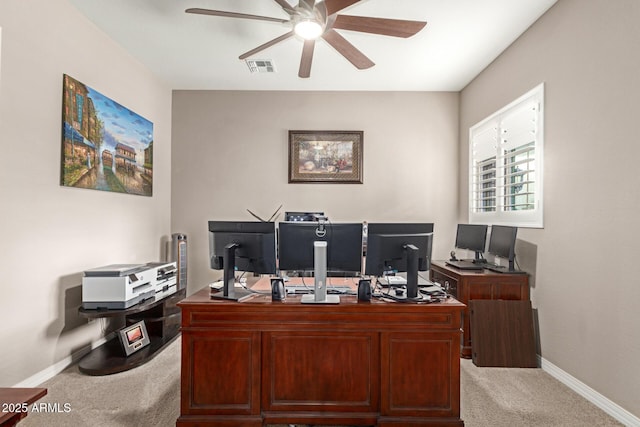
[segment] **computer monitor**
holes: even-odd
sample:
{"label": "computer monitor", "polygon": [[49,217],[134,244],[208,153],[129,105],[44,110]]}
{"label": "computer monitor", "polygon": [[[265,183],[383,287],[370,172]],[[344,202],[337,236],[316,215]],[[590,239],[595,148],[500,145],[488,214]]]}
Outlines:
{"label": "computer monitor", "polygon": [[223,292],[211,296],[215,298],[228,299],[240,301],[251,295],[247,290],[235,289],[235,270],[265,274],[276,274],[276,253],[275,224],[271,222],[208,221],[209,236],[210,264],[212,269],[223,270]]}
{"label": "computer monitor", "polygon": [[314,242],[319,241],[327,242],[327,270],[334,273],[339,272],[356,275],[362,271],[362,223],[329,223],[297,222],[280,222],[278,228],[279,270],[284,271],[314,271]]}
{"label": "computer monitor", "polygon": [[[509,264],[508,270],[504,272],[519,272],[514,268],[515,254],[515,247],[517,232],[517,227],[496,225],[492,225],[487,252],[491,254],[508,260]],[[504,271],[504,268],[494,267],[490,266],[489,269],[496,271]]]}
{"label": "computer monitor", "polygon": [[464,249],[474,251],[475,255],[473,261],[477,263],[485,261],[483,255],[485,248],[488,225],[468,224],[458,224],[457,229],[455,247],[460,249]]}
{"label": "computer monitor", "polygon": [[368,231],[367,253],[365,263],[365,274],[373,276],[381,276],[390,271],[407,272],[407,298],[416,298],[418,293],[418,271],[426,271],[430,269],[433,238],[433,223],[369,223]]}

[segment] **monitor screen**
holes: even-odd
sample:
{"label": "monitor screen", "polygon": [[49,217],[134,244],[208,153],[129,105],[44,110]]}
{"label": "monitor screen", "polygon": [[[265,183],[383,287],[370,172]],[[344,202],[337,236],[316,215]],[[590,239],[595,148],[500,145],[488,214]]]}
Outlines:
{"label": "monitor screen", "polygon": [[485,250],[487,230],[488,226],[487,225],[467,224],[458,224],[457,229],[455,247],[461,249],[467,249],[475,252],[475,258],[480,259],[482,254]]}
{"label": "monitor screen", "polygon": [[313,242],[318,241],[327,241],[327,270],[333,272],[348,272],[359,273],[362,269],[362,223],[329,223],[299,222],[280,222],[278,231],[279,269],[283,271],[312,271],[314,267],[314,251]]}
{"label": "monitor screen", "polygon": [[387,272],[407,272],[407,245],[413,245],[418,251],[418,260],[417,271],[426,271],[430,269],[431,254],[432,250],[433,233],[399,234],[386,234],[372,233],[369,230],[368,237],[368,246],[365,264],[365,275],[381,276]]}
{"label": "monitor screen", "polygon": [[[367,241],[370,238],[368,236],[374,236],[380,234],[420,234],[433,233],[434,229],[434,223],[369,223],[367,228]],[[429,256],[429,260],[423,259],[418,261],[421,263],[420,267],[425,267],[420,271],[427,271],[430,267],[430,254]],[[380,274],[368,273],[365,272],[365,274],[376,275]],[[372,260],[367,257],[366,261],[371,262]],[[368,252],[369,243],[367,242],[367,250]],[[425,265],[427,262],[429,266]]]}
{"label": "monitor screen", "polygon": [[488,248],[488,252],[494,255],[513,261],[515,257],[515,247],[517,231],[517,227],[496,225],[492,225]]}
{"label": "monitor screen", "polygon": [[235,245],[235,258],[234,269],[262,274],[276,274],[276,257],[275,226],[274,222],[249,222],[227,221],[209,221],[210,264],[211,268],[219,270],[224,268],[225,248],[231,244]]}
{"label": "monitor screen", "polygon": [[372,223],[368,225],[367,249],[365,265],[365,274],[372,276],[381,276],[390,271],[407,273],[406,293],[407,299],[414,299],[418,297],[418,271],[426,271],[430,269],[433,239],[433,223],[391,223],[387,224],[379,223]]}

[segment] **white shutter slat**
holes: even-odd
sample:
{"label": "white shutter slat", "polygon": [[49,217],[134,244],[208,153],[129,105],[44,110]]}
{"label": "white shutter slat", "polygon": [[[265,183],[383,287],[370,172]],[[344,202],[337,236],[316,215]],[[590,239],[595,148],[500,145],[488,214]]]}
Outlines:
{"label": "white shutter slat", "polygon": [[[544,117],[543,113],[544,99],[544,84],[540,85],[469,129],[469,196],[470,222],[481,223],[491,222],[518,225],[522,222],[538,227],[542,226],[542,169]],[[480,216],[474,214],[488,214]]]}

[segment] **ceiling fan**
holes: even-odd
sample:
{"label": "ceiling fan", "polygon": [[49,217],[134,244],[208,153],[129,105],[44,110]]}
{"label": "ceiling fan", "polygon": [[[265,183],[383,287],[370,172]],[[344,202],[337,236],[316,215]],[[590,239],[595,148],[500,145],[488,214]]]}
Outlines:
{"label": "ceiling fan", "polygon": [[348,30],[388,36],[407,38],[417,33],[425,26],[427,22],[406,20],[342,15],[337,13],[342,10],[362,0],[300,0],[297,6],[293,7],[285,0],[275,0],[289,16],[289,19],[284,19],[240,13],[197,8],[186,9],[186,13],[258,20],[291,25],[290,31],[251,50],[238,57],[243,60],[275,44],[297,35],[304,40],[298,76],[302,78],[309,78],[315,44],[317,38],[322,38],[340,53],[358,69],[366,69],[375,65],[372,61],[335,30]]}

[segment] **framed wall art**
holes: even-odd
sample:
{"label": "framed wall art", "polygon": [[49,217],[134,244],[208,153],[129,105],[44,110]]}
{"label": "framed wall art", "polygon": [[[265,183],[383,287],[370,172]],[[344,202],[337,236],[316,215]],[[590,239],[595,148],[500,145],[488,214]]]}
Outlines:
{"label": "framed wall art", "polygon": [[65,74],[63,80],[62,151],[61,185],[65,186],[134,194],[148,196],[152,196],[153,168],[153,124],[144,118],[86,85]]}
{"label": "framed wall art", "polygon": [[350,183],[363,184],[363,131],[325,131],[291,130],[289,134],[289,160],[288,164],[289,174],[288,183]]}

